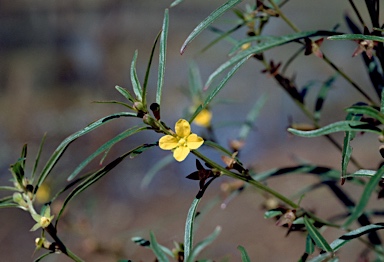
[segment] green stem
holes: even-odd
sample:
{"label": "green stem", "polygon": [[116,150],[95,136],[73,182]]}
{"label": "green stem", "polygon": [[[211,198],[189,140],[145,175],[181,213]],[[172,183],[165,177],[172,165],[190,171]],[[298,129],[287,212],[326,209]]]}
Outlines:
{"label": "green stem", "polygon": [[368,100],[371,105],[376,105],[376,103],[371,99],[369,95],[362,90],[352,79],[341,70],[331,61],[323,54],[323,61],[324,61],[328,64],[336,71],[348,82],[362,95]]}
{"label": "green stem", "polygon": [[275,10],[284,21],[296,32],[300,32],[300,29],[291,21],[285,16],[283,12],[282,13],[279,7],[273,0],[269,0],[270,4],[272,5]]}
{"label": "green stem", "polygon": [[249,176],[246,176],[232,172],[224,168],[215,162],[205,156],[199,152],[193,149],[192,153],[196,156],[210,165],[214,168],[218,170],[223,174],[233,178],[239,179],[248,183],[261,190],[270,194],[281,201],[290,206],[293,208],[299,208],[299,206],[294,202],[283,195],[259,182],[253,179]]}

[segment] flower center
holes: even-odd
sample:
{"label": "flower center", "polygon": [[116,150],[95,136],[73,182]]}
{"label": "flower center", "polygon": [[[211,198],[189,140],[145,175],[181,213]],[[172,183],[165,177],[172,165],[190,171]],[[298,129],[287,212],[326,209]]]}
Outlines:
{"label": "flower center", "polygon": [[51,220],[50,218],[42,216],[40,219],[40,224],[42,228],[45,228],[50,224]]}
{"label": "flower center", "polygon": [[187,142],[186,139],[182,138],[180,138],[178,142],[178,145],[181,146],[186,147],[187,146]]}

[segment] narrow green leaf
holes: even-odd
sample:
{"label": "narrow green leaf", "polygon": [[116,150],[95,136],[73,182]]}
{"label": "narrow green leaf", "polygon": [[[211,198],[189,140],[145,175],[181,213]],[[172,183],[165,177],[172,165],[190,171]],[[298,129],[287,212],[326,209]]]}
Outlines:
{"label": "narrow green leaf", "polygon": [[192,98],[199,97],[197,98],[202,99],[202,90],[203,86],[201,78],[200,71],[198,67],[195,62],[191,61],[189,64],[188,76],[188,80],[190,92]]}
{"label": "narrow green leaf", "polygon": [[[158,41],[161,35],[162,31],[160,31],[156,37],[153,45],[152,48],[149,60],[148,61],[146,72],[144,79],[143,86],[143,97],[142,102],[145,108],[147,104],[146,98],[148,82],[150,71],[156,47]],[[164,61],[165,63],[165,60]]]}
{"label": "narrow green leaf", "polygon": [[153,179],[156,174],[162,169],[173,162],[174,160],[173,155],[168,155],[162,159],[155,164],[150,169],[145,175],[142,180],[141,184],[141,188],[143,189],[147,189],[148,186]]}
{"label": "narrow green leaf", "polygon": [[213,148],[218,151],[228,156],[232,156],[232,152],[226,149],[217,143],[208,140],[204,142],[204,145]]}
{"label": "narrow green leaf", "polygon": [[[141,237],[132,237],[131,239],[134,243],[138,245],[146,248],[150,248],[150,246],[151,242]],[[173,254],[171,250],[166,247],[159,244],[158,245],[162,250],[163,252],[172,257],[173,257]]]}
{"label": "narrow green leaf", "polygon": [[166,255],[161,248],[157,241],[153,232],[150,232],[150,247],[154,253],[156,257],[159,262],[167,262],[169,261]]}
{"label": "narrow green leaf", "polygon": [[38,151],[34,164],[31,177],[31,181],[35,180],[34,179],[35,174],[38,166],[42,150],[45,142],[46,136],[46,134],[44,134],[44,135],[41,142],[40,143]]}
{"label": "narrow green leaf", "polygon": [[19,205],[13,202],[13,196],[6,196],[8,197],[1,198],[0,201],[0,208],[7,208],[18,207]]}
{"label": "narrow green leaf", "polygon": [[136,150],[137,150],[143,147],[144,146],[140,146],[136,148],[129,151],[112,161],[104,167],[95,172],[88,176],[75,188],[71,191],[69,195],[65,199],[61,209],[58,214],[56,221],[56,226],[63,212],[65,208],[71,200],[90,186],[96,182],[100,179],[119,164],[122,161]]}
{"label": "narrow green leaf", "polygon": [[243,59],[247,57],[252,56],[258,53],[260,53],[275,47],[286,44],[293,41],[299,40],[303,38],[316,36],[333,35],[338,33],[330,31],[309,31],[305,32],[302,32],[283,36],[275,37],[271,40],[263,42],[257,45],[251,47],[235,55],[216,69],[209,77],[205,85],[206,90],[212,83],[215,78],[224,71],[228,68],[234,65]]}
{"label": "narrow green leaf", "polygon": [[214,241],[220,233],[221,231],[221,227],[217,226],[212,234],[210,235],[202,241],[196,244],[196,245],[193,249],[188,257],[186,257],[186,261],[188,262],[192,262],[196,260],[196,258],[198,255],[203,249]]}
{"label": "narrow green leaf", "polygon": [[184,1],[185,0],[174,0],[176,1],[172,2],[170,6],[171,8],[174,7]]}
{"label": "narrow green leaf", "polygon": [[384,37],[370,35],[358,34],[344,34],[340,35],[336,35],[327,37],[328,40],[369,40],[381,42],[384,42]]}
{"label": "narrow green leaf", "polygon": [[316,228],[311,222],[307,216],[304,216],[304,223],[308,231],[308,233],[318,247],[323,250],[329,252],[333,252],[332,248],[330,246],[320,233]]}
{"label": "narrow green leaf", "polygon": [[129,101],[133,103],[135,102],[135,100],[133,96],[131,95],[129,91],[124,88],[121,87],[116,85],[115,88],[115,89]]}
{"label": "narrow green leaf", "polygon": [[241,256],[242,262],[251,262],[251,261],[248,254],[246,250],[243,246],[240,245],[236,248],[241,252]]}
{"label": "narrow green leaf", "polygon": [[134,108],[128,104],[124,102],[114,100],[111,100],[107,101],[95,101],[92,103],[107,104],[116,104],[123,105],[123,106],[128,108],[132,110],[134,110]]}
{"label": "narrow green leaf", "polygon": [[[347,169],[352,153],[353,149],[351,145],[351,141],[355,138],[356,132],[354,131],[346,131],[345,134],[343,143],[342,154],[342,169],[341,178],[344,179],[347,173]],[[347,114],[346,120],[349,121],[358,121],[360,120],[362,115],[360,114],[356,114],[351,112]]]}
{"label": "narrow green leaf", "polygon": [[263,41],[268,41],[272,40],[276,38],[276,36],[269,36],[263,35],[259,35],[257,36],[247,37],[236,42],[236,43],[233,48],[229,51],[229,56],[233,56],[235,53],[239,51],[244,44],[246,44],[254,42],[257,44],[260,44],[262,40]]}
{"label": "narrow green leaf", "polygon": [[239,140],[245,140],[249,134],[253,127],[255,121],[259,114],[267,99],[266,95],[262,95],[256,102],[252,108],[249,112],[244,123],[241,127],[238,137]]}
{"label": "narrow green leaf", "polygon": [[280,211],[270,210],[272,211],[266,211],[264,214],[264,218],[266,219],[271,218],[282,215],[283,213]]}
{"label": "narrow green leaf", "polygon": [[[348,233],[343,235],[331,243],[330,246],[334,252],[335,252],[350,241],[351,240],[359,237],[365,234],[367,234],[371,232],[384,229],[384,227],[383,223],[376,223],[378,224],[373,224],[361,227]],[[320,259],[322,255],[320,255],[309,261],[325,261]]]}
{"label": "narrow green leaf", "polygon": [[138,50],[135,50],[135,52],[131,63],[130,76],[133,90],[137,99],[137,100],[142,101],[143,98],[142,97],[143,91],[141,87],[140,82],[137,75],[136,67],[136,63],[138,54]]}
{"label": "narrow green leaf", "polygon": [[336,79],[336,75],[334,76],[332,76],[324,82],[318,93],[315,105],[314,116],[317,121],[319,121],[320,120],[321,112],[324,102],[326,99],[328,92],[331,87],[333,83]]}
{"label": "narrow green leaf", "polygon": [[306,245],[305,252],[310,255],[311,254],[313,254],[315,250],[315,247],[314,242],[310,235],[308,234],[306,238]]}
{"label": "narrow green leaf", "polygon": [[377,171],[378,170],[369,170],[361,169],[351,174],[349,174],[345,176],[346,178],[349,177],[371,177],[375,175]]}
{"label": "narrow green leaf", "polygon": [[339,179],[341,173],[337,170],[326,167],[307,164],[305,165],[292,166],[288,167],[274,168],[269,170],[252,175],[252,179],[259,181],[263,181],[271,177],[280,175],[295,174],[313,174],[318,176],[322,179]]}
{"label": "narrow green leaf", "polygon": [[384,124],[384,114],[379,111],[371,106],[353,106],[346,109],[346,112],[356,114],[364,114],[373,118],[379,121],[383,124]]}
{"label": "narrow green leaf", "polygon": [[[225,40],[230,43],[235,45],[239,42],[234,38],[229,36],[231,34],[243,27],[245,24],[245,22],[243,20],[242,23],[236,25],[232,28],[225,32],[217,28],[211,26],[210,28],[209,26],[209,30],[215,33],[219,34],[219,36],[203,48],[199,53],[204,53],[216,44]],[[232,55],[230,54],[229,54],[230,56]]]}
{"label": "narrow green leaf", "polygon": [[41,261],[48,256],[52,254],[56,254],[53,252],[49,252],[47,253],[46,253],[40,256],[33,261],[36,262],[40,262]]}
{"label": "narrow green leaf", "polygon": [[202,198],[196,199],[198,198],[195,198],[192,203],[189,209],[187,217],[185,226],[184,245],[184,256],[187,260],[190,255],[192,251],[193,247],[194,224],[194,223],[197,207],[201,199]]}
{"label": "narrow green leaf", "polygon": [[0,186],[0,190],[11,191],[19,191],[19,189],[15,187],[7,186]]}
{"label": "narrow green leaf", "polygon": [[221,81],[217,87],[213,89],[211,93],[208,95],[203,104],[198,107],[192,116],[189,121],[191,123],[200,112],[207,107],[212,100],[221,90],[229,80],[242,65],[248,60],[250,56],[248,56],[243,59],[232,68],[231,71],[229,71],[226,77]]}
{"label": "narrow green leaf", "polygon": [[375,192],[375,188],[377,187],[378,183],[383,175],[384,175],[384,167],[383,165],[369,181],[366,185],[358,203],[355,207],[352,213],[342,227],[346,228],[359,217],[362,215],[366,206],[367,205],[372,193]]}
{"label": "narrow green leaf", "polygon": [[101,146],[93,153],[82,162],[70,175],[67,179],[67,181],[70,181],[80,173],[89,163],[99,155],[110,148],[117,143],[141,131],[149,129],[147,128],[149,127],[145,126],[140,127],[136,126],[126,130],[105,143]]}
{"label": "narrow green leaf", "polygon": [[169,13],[168,9],[165,9],[162,30],[160,38],[159,62],[158,77],[157,88],[156,99],[156,103],[160,105],[161,105],[161,101],[162,91],[164,81],[164,77],[166,62],[167,39],[168,32],[169,18]]}
{"label": "narrow green leaf", "polygon": [[330,259],[335,255],[332,253],[323,253],[316,257],[311,259],[312,260],[307,261],[310,262],[321,262],[325,261],[330,262]]}
{"label": "narrow green leaf", "polygon": [[66,149],[69,145],[71,143],[80,137],[99,127],[112,120],[122,117],[137,117],[136,114],[128,112],[119,112],[121,113],[116,113],[102,118],[96,121],[79,131],[71,135],[64,140],[56,149],[49,159],[44,167],[42,172],[39,177],[37,184],[35,188],[37,189],[42,184],[62,155]]}
{"label": "narrow green leaf", "polygon": [[382,133],[380,129],[373,125],[367,124],[366,122],[354,121],[339,121],[315,130],[307,131],[297,130],[292,128],[288,128],[288,131],[295,135],[305,137],[316,137],[333,133],[338,132],[352,131],[361,132],[370,132],[375,133],[380,135]]}
{"label": "narrow green leaf", "polygon": [[243,0],[230,0],[224,4],[214,11],[197,26],[186,39],[181,48],[180,53],[183,54],[188,44],[192,42],[192,40],[196,37],[211,24],[222,15],[227,11],[242,1]]}

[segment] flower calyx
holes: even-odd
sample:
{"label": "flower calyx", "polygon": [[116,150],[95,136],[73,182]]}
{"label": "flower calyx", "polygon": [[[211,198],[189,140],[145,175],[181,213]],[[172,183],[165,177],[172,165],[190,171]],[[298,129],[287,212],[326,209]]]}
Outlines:
{"label": "flower calyx", "polygon": [[[219,176],[220,175],[216,175],[212,169],[205,169],[198,159],[196,159],[196,165],[197,171],[194,172],[188,175],[186,178],[193,180],[199,180],[199,185],[200,189],[197,195],[196,196],[198,199],[202,197],[205,191],[209,185],[213,180]],[[209,180],[207,179],[212,178]]]}

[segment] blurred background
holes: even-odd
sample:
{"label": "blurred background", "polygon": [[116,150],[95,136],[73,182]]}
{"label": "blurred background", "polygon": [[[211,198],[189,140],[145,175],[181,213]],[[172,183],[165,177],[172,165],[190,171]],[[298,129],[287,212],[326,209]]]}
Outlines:
{"label": "blurred background", "polygon": [[[40,168],[63,139],[103,116],[125,110],[122,106],[91,103],[102,100],[125,100],[114,88],[115,84],[131,90],[129,72],[134,50],[139,49],[137,67],[139,78],[143,80],[153,41],[161,28],[164,10],[173,1],[124,0],[10,1],[0,0],[0,185],[9,184],[9,165],[18,160],[23,144],[28,143],[27,167],[31,170],[42,136],[47,133]],[[142,179],[152,166],[170,153],[156,148],[132,159],[127,159],[113,171],[70,203],[58,227],[59,234],[70,249],[87,261],[116,261],[121,258],[136,261],[155,261],[151,251],[135,245],[130,239],[135,236],[148,237],[152,230],[161,244],[172,248],[175,242],[182,242],[185,218],[191,202],[199,188],[197,182],[184,178],[196,169],[193,155],[184,162],[170,165],[158,173],[146,189],[141,187]],[[306,139],[290,136],[286,131],[291,119],[296,123],[306,123],[306,118],[273,79],[259,72],[264,68],[255,60],[249,60],[220,94],[214,107],[212,124],[219,142],[224,146],[239,133],[239,125],[258,98],[265,93],[269,99],[258,118],[242,153],[242,159],[245,165],[260,171],[297,164],[298,159],[340,169],[341,154],[322,138]],[[220,209],[220,203],[226,198],[219,186],[232,180],[221,178],[213,182],[202,202],[202,207],[219,198],[201,222],[196,237],[197,241],[210,234],[218,224],[223,228],[220,237],[200,255],[219,261],[241,261],[236,245],[243,245],[255,261],[297,261],[304,251],[305,235],[294,233],[286,237],[286,229],[274,226],[274,221],[263,219],[262,198],[255,190],[249,188],[228,204],[227,209]],[[182,57],[179,53],[180,47],[194,27],[225,1],[187,1],[170,10],[167,62],[162,107],[162,119],[172,127],[192,103],[188,95],[188,64],[192,59],[199,65],[203,81],[222,63],[228,59],[227,55],[232,45],[225,40],[203,53],[198,52],[217,36],[208,30],[193,41]],[[28,232],[35,223],[28,213],[18,209],[1,209],[0,214],[0,261],[32,261],[41,251],[34,255],[34,239],[39,236],[39,232]],[[51,196],[62,187],[71,171],[102,144],[129,127],[140,124],[139,120],[126,118],[116,120],[72,143],[47,181]],[[282,10],[301,30],[330,29],[339,24],[338,31],[349,32],[343,17],[348,13],[355,19],[348,1],[317,1],[291,0]],[[353,42],[325,41],[322,46],[324,53],[371,95],[375,96],[360,57],[351,57],[357,45]],[[363,98],[345,81],[339,76],[331,89],[323,111],[322,125],[345,118],[342,109]],[[288,68],[288,75],[295,76],[297,86],[302,87],[310,81],[324,81],[335,73],[330,67],[315,56],[301,56]],[[319,189],[304,197],[302,204],[326,218],[345,209],[326,189]],[[377,137],[366,135],[354,140],[354,155],[367,168],[376,168],[381,156],[373,152],[378,145]],[[300,188],[317,180],[311,176],[296,175],[281,179],[272,179],[268,184],[288,196]],[[141,144],[158,141],[159,135],[148,132],[127,139],[112,149],[106,162]],[[285,61],[299,48],[295,43],[266,52],[266,57],[276,62]],[[293,33],[281,19],[272,18],[264,31],[272,36]],[[364,248],[355,241],[341,251],[342,261],[353,261]],[[157,72],[157,51],[148,87],[150,102],[154,101]],[[214,25],[223,30],[230,29],[237,17],[229,12]],[[355,1],[364,19],[369,21],[364,1]],[[343,232],[324,231],[326,238],[331,242]],[[53,256],[47,257],[46,261],[69,261],[65,256]],[[360,196],[359,190],[349,185],[344,187],[352,195]],[[316,97],[317,91],[309,94],[307,102],[311,105]],[[52,204],[56,215],[63,198]],[[246,31],[242,30],[232,36],[239,39],[245,36]],[[204,134],[205,130],[193,125],[194,132]],[[93,170],[99,166],[96,160],[86,171]],[[336,139],[342,141],[342,133]]]}

